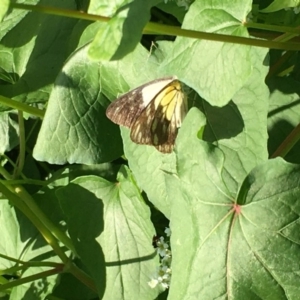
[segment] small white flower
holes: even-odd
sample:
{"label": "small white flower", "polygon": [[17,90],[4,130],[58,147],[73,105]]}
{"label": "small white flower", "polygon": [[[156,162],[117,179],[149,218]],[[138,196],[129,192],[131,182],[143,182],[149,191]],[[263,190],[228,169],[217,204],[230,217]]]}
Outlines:
{"label": "small white flower", "polygon": [[[172,259],[171,250],[169,249],[169,245],[166,241],[165,243],[164,237],[160,237],[156,242],[157,247],[157,251],[160,256],[160,264],[156,271],[154,275],[148,283],[148,285],[152,288],[154,288],[158,286],[158,285],[164,290],[169,288],[171,279],[171,267],[170,269]],[[166,234],[170,234],[170,229],[166,228],[165,232]]]}
{"label": "small white flower", "polygon": [[166,276],[170,276],[168,275],[171,274],[171,269],[167,266],[162,266],[160,269],[160,274],[162,277]]}
{"label": "small white flower", "polygon": [[296,6],[298,7],[294,7],[294,13],[297,14],[300,12],[300,6]]}
{"label": "small white flower", "polygon": [[177,0],[176,2],[179,7],[185,7],[185,10],[189,10],[188,9],[192,2],[192,0]]}
{"label": "small white flower", "polygon": [[169,284],[164,282],[161,282],[161,285],[163,288],[165,290],[169,288]]}
{"label": "small white flower", "polygon": [[166,251],[169,247],[169,245],[165,242],[164,241],[164,237],[160,237],[159,241],[157,241],[157,251],[161,257],[164,257],[166,255]]}
{"label": "small white flower", "polygon": [[152,289],[156,287],[158,283],[158,280],[157,279],[153,279],[152,277],[151,281],[148,282],[148,284]]}
{"label": "small white flower", "polygon": [[161,266],[157,269],[156,273],[151,280],[151,281],[148,282],[148,284],[151,288],[155,288],[158,285],[160,285],[164,290],[168,288],[169,288],[171,279],[171,268],[168,267],[170,266]]}
{"label": "small white flower", "polygon": [[161,260],[161,264],[164,266],[170,266],[171,264],[172,259],[171,255],[171,251],[169,249],[168,251],[167,249],[166,254]]}
{"label": "small white flower", "polygon": [[[185,7],[185,10],[188,10],[189,7],[193,1],[194,0],[175,0],[175,1],[177,5],[177,6],[181,7]],[[165,5],[168,1],[169,0],[164,0]]]}
{"label": "small white flower", "polygon": [[170,228],[166,227],[164,233],[165,231],[166,236],[169,237],[171,236],[171,232]]}

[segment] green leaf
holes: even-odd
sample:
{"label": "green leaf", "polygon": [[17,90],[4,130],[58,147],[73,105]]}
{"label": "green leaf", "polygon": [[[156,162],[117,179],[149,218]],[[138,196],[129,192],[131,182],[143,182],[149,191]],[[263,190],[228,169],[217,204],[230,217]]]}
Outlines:
{"label": "green leaf", "polygon": [[78,178],[68,186],[56,192],[66,216],[69,231],[71,237],[83,263],[88,269],[96,284],[100,296],[104,293],[104,299],[113,299],[111,291],[115,291],[125,299],[154,299],[157,294],[157,290],[151,290],[147,283],[151,279],[151,275],[155,272],[158,261],[156,253],[152,246],[152,238],[155,233],[150,218],[150,212],[148,207],[144,202],[128,170],[122,167],[118,176],[118,183],[112,183],[98,177],[90,176]]}
{"label": "green leaf", "polygon": [[2,21],[6,14],[9,8],[10,0],[2,0],[0,4],[0,22]]}
{"label": "green leaf", "polygon": [[264,82],[268,69],[264,64],[267,53],[266,49],[256,48],[252,48],[250,52],[249,62],[252,66],[252,71],[251,75],[240,90],[236,92],[230,103],[224,107],[220,108],[212,107],[204,102],[203,106],[208,120],[208,125],[204,132],[203,138],[208,141],[217,143],[219,148],[221,149],[226,157],[224,168],[232,175],[226,178],[226,185],[235,193],[239,185],[240,179],[245,177],[255,166],[263,162],[268,158],[267,145],[268,138],[267,129],[267,121],[269,92],[267,87]]}
{"label": "green leaf", "polygon": [[[75,26],[78,21],[74,19],[33,12],[27,12],[20,10],[13,10],[4,20],[1,24],[0,39],[1,37],[0,52],[0,63],[1,69],[0,94],[10,98],[27,103],[43,103],[48,100],[49,94],[56,76],[72,49],[69,48],[69,37],[73,31]],[[75,5],[73,0],[62,1],[58,0],[52,1],[43,1],[43,5],[48,5],[70,9],[75,9]],[[35,4],[40,1],[26,1],[27,4]],[[7,110],[7,106],[1,106],[0,110]]]}
{"label": "green leaf", "polygon": [[[133,172],[138,184],[146,193],[149,199],[166,217],[170,218],[170,210],[172,201],[172,197],[169,196],[166,188],[165,175],[171,173],[171,174],[176,173],[176,156],[174,152],[170,154],[165,154],[158,151],[152,146],[144,145],[138,145],[132,142],[130,138],[130,133],[128,129],[124,128],[121,129],[124,146],[124,151],[127,159],[128,159],[130,168]],[[198,122],[199,129],[205,124],[204,118],[202,115],[202,120]]]}
{"label": "green leaf", "polygon": [[89,6],[88,9],[88,13],[93,14],[102,15],[100,16],[110,17],[114,15],[115,14],[118,7],[122,6],[122,4],[126,1],[128,2],[128,0],[121,0],[117,0],[113,2],[108,0],[104,0],[100,2],[101,1],[95,0],[90,0]]}
{"label": "green leaf", "polygon": [[284,299],[285,291],[289,298],[295,297],[299,292],[297,271],[299,273],[299,222],[300,206],[297,201],[300,195],[299,184],[300,166],[289,164],[280,159],[265,162],[257,166],[245,179],[239,178],[239,186],[234,193],[226,184],[235,166],[224,168],[226,156],[218,147],[197,139],[195,135],[198,129],[196,110],[192,110],[179,133],[177,152],[177,174],[168,174],[167,185],[167,192],[172,200],[171,214],[170,218],[172,234],[171,238],[172,250],[172,282],[169,297],[173,299],[189,299],[195,296],[205,299],[214,299],[226,294],[237,299]]}
{"label": "green leaf", "polygon": [[[238,192],[243,180],[253,168],[267,159],[267,126],[268,90],[264,82],[267,71],[263,64],[266,54],[265,50],[252,48],[250,52],[250,61],[253,70],[249,78],[227,106],[221,108],[213,107],[204,101],[200,105],[201,110],[206,114],[207,120],[203,138],[211,143],[201,141],[197,136],[199,131],[204,124],[203,115],[197,108],[192,108],[189,112],[178,135],[175,150],[175,154],[165,155],[158,152],[153,147],[136,145],[130,141],[128,129],[122,129],[125,153],[140,187],[145,190],[150,200],[170,219],[172,234],[172,253],[177,259],[176,266],[172,262],[172,282],[176,282],[174,294],[170,294],[171,299],[183,299],[188,289],[193,289],[193,283],[198,281],[202,268],[198,269],[193,257],[197,257],[204,268],[203,282],[207,276],[211,293],[215,292],[213,287],[222,285],[218,280],[221,268],[211,278],[204,272],[212,272],[214,265],[224,261],[227,243],[226,236],[216,237],[220,242],[214,241],[205,243],[203,253],[200,247],[206,240],[198,235],[207,233],[207,226],[211,230],[227,216],[234,199]],[[206,294],[204,282],[202,298],[213,299],[215,295]],[[229,230],[228,225],[220,228],[221,233]],[[212,248],[216,249],[214,253],[214,258],[210,257],[209,252]],[[179,233],[174,237],[173,229]],[[215,206],[211,212],[209,208]],[[204,262],[209,265],[205,268]],[[194,275],[190,276],[191,269]],[[198,224],[191,228],[192,224]]]}
{"label": "green leaf", "polygon": [[181,23],[183,22],[185,15],[187,12],[187,11],[186,7],[182,6],[178,6],[178,4],[173,1],[167,1],[169,2],[164,1],[164,2],[159,3],[155,6],[157,7],[161,10],[168,14],[174,15],[173,16]]}
{"label": "green leaf", "polygon": [[17,123],[12,119],[8,113],[1,113],[0,116],[0,141],[1,139],[0,148],[0,153],[4,153],[14,148],[19,142],[19,128]]}
{"label": "green leaf", "polygon": [[83,163],[88,164],[106,162],[121,154],[121,143],[120,138],[111,139],[111,135],[117,137],[118,128],[112,125],[105,115],[105,111],[108,101],[104,95],[100,90],[100,84],[101,69],[97,63],[89,61],[86,55],[87,47],[84,47],[76,52],[65,65],[62,71],[55,82],[55,87],[52,91],[44,120],[34,150],[33,155],[37,160],[41,160],[56,164],[73,163]]}
{"label": "green leaf", "polygon": [[[167,74],[175,74],[212,105],[217,106],[222,106],[228,103],[237,91],[245,84],[251,73],[252,69],[249,46],[187,38],[182,37],[178,37],[174,43],[173,49],[169,49],[171,53],[160,67]],[[243,26],[243,22],[251,9],[251,5],[252,1],[237,1],[233,4],[230,0],[222,1],[213,1],[207,0],[203,1],[195,1],[191,6],[185,17],[182,28],[208,32],[248,37],[247,29]]]}
{"label": "green leaf", "polygon": [[[155,0],[134,0],[136,1],[128,0],[125,1],[119,1],[119,7],[116,3],[114,9],[115,9],[116,15],[107,23],[103,23],[90,47],[88,54],[93,60],[117,60],[122,58],[127,54],[134,50],[141,38],[143,29],[150,18],[150,8],[159,1]],[[100,11],[108,12],[112,13],[111,3],[106,8],[101,2],[101,7]],[[97,11],[99,14],[99,9]]]}
{"label": "green leaf", "polygon": [[108,23],[102,23],[93,41],[90,46],[88,53],[89,57],[94,60],[99,60],[103,61],[107,60],[111,60],[118,48],[121,42],[122,36],[122,27],[124,20],[116,18],[112,18]]}
{"label": "green leaf", "polygon": [[173,200],[168,197],[166,189],[164,176],[166,172],[175,172],[176,157],[175,157],[174,153],[168,154],[164,154],[155,149],[153,146],[142,145],[138,145],[132,142],[130,138],[130,131],[125,128],[121,128],[121,130],[124,146],[124,151],[125,155],[128,160],[130,168],[134,175],[140,188],[145,191],[149,200],[168,218],[170,214],[170,202]]}
{"label": "green leaf", "polygon": [[260,11],[260,12],[267,13],[274,12],[283,9],[291,7],[296,7],[300,5],[300,1],[298,0],[274,0],[269,6],[261,10]]}

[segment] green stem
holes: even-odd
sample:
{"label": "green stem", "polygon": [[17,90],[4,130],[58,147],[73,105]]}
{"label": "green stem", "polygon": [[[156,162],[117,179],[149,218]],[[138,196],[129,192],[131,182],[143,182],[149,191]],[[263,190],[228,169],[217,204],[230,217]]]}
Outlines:
{"label": "green stem", "polygon": [[[300,49],[300,43],[291,43],[273,41],[269,41],[251,38],[236,36],[221,34],[203,32],[191,30],[183,29],[173,26],[171,26],[149,22],[144,29],[144,34],[162,34],[172,36],[178,36],[215,41],[225,42],[237,44],[256,46],[260,47],[277,49],[299,51]],[[10,5],[13,8],[36,11],[44,13],[69,17],[87,20],[96,21],[108,22],[110,18],[101,16],[93,15],[82,12],[75,11],[58,8],[49,7],[37,5],[31,5],[17,4],[15,3]],[[268,26],[268,30],[273,30],[280,29],[282,32],[282,28],[278,26]],[[284,28],[290,32],[298,32],[297,29],[286,27]],[[254,27],[254,23],[251,23],[251,26]],[[247,26],[247,23],[244,24]]]}
{"label": "green stem", "polygon": [[52,223],[46,216],[42,210],[37,206],[34,200],[28,192],[20,185],[15,185],[17,186],[13,186],[14,188],[15,193],[22,199],[33,213],[36,217],[37,215],[40,222],[41,221],[51,233],[52,238],[52,234],[67,247],[74,253],[76,254],[76,251],[69,237]]}
{"label": "green stem", "polygon": [[[54,249],[55,253],[59,256],[64,263],[67,263],[69,259],[61,249],[54,236],[33,212],[23,201],[20,197],[8,189],[4,184],[0,183],[0,192],[2,192],[6,197],[8,199],[24,214],[26,215],[29,220],[33,223],[50,246]],[[20,190],[23,190],[18,187],[15,187],[16,191],[24,197],[24,190],[21,194]],[[40,214],[44,215],[42,212]],[[35,205],[30,205],[33,206],[37,206]],[[34,211],[36,212],[35,208]]]}
{"label": "green stem", "polygon": [[[24,266],[27,268],[30,267],[45,267],[45,266],[54,268],[62,264],[54,262],[46,261],[41,262],[37,261],[28,261],[28,262],[18,259],[5,255],[0,253],[0,257],[6,260],[14,262],[17,264]],[[12,273],[8,270],[11,270],[15,267],[13,267],[6,269],[2,269],[0,272],[1,276],[3,274],[10,274]]]}
{"label": "green stem", "polygon": [[50,270],[42,272],[29,276],[15,280],[14,280],[2,285],[0,285],[0,291],[4,291],[11,288],[19,286],[19,285],[27,283],[32,282],[39,279],[44,278],[61,273],[63,269],[64,268],[55,268]]}
{"label": "green stem", "polygon": [[287,33],[293,33],[298,36],[300,34],[300,30],[299,27],[293,28],[295,27],[282,26],[272,25],[260,23],[255,23],[247,22],[243,24],[243,25],[248,28],[252,28],[264,30],[271,31]]}
{"label": "green stem", "polygon": [[300,124],[298,124],[286,138],[273,154],[271,157],[272,158],[279,157],[277,156],[284,157],[288,154],[288,153],[300,139]]}
{"label": "green stem", "polygon": [[180,36],[198,39],[203,39],[213,41],[217,41],[238,44],[255,46],[267,48],[280,49],[287,50],[300,51],[300,43],[291,43],[293,42],[288,43],[284,42],[270,41],[244,37],[221,34],[203,32],[191,30],[177,28],[177,27],[160,24],[153,23],[149,22],[144,29],[144,33],[149,34],[160,34],[172,36]]}
{"label": "green stem", "polygon": [[54,15],[67,17],[86,20],[107,22],[112,18],[97,15],[89,14],[88,14],[84,12],[65,9],[39,5],[32,5],[16,3],[11,3],[11,8],[20,9],[39,12]]}
{"label": "green stem", "polygon": [[[8,171],[7,173],[7,171],[4,167],[0,165],[0,173],[4,178],[8,180],[12,179],[12,177]],[[2,181],[4,180],[0,180],[0,182],[4,183],[5,185],[6,181],[7,180]]]}
{"label": "green stem", "polygon": [[[29,276],[22,278],[9,282],[0,285],[0,291],[4,291],[20,285],[23,284],[44,278],[64,272],[65,270],[64,266],[61,264],[56,264],[56,267],[50,270],[42,272]],[[71,274],[75,276],[77,278],[84,284],[92,290],[97,293],[97,290],[91,278],[85,274],[82,270],[78,269],[73,263],[71,268],[70,266],[70,268]]]}
{"label": "green stem", "polygon": [[42,119],[44,116],[44,114],[45,112],[41,110],[34,107],[32,107],[24,103],[8,98],[0,95],[0,104],[7,106],[14,109],[20,110],[29,114],[33,115]]}
{"label": "green stem", "polygon": [[96,293],[97,293],[97,290],[95,285],[92,279],[84,272],[80,269],[74,264],[72,263],[68,271],[81,282],[84,284]]}
{"label": "green stem", "polygon": [[26,149],[25,143],[26,145],[25,136],[25,128],[24,123],[23,112],[19,110],[18,109],[19,128],[19,141],[20,139],[19,146],[19,154],[17,168],[15,169],[14,176],[12,176],[16,179],[19,177],[23,169],[25,161],[25,147]]}
{"label": "green stem", "polygon": [[0,180],[3,184],[13,185],[28,184],[42,186],[47,186],[49,183],[49,181],[36,180],[34,179],[27,178],[25,179],[9,180],[10,179],[4,180]]}

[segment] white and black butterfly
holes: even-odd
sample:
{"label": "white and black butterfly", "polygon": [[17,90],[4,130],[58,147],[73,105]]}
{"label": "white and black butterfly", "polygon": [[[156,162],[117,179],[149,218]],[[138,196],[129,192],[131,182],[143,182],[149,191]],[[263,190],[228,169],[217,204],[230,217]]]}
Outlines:
{"label": "white and black butterfly", "polygon": [[154,145],[158,151],[165,153],[170,153],[173,149],[178,130],[187,112],[187,100],[182,88],[181,84],[175,76],[154,80],[136,88],[123,95],[109,105],[106,111],[107,117],[115,123],[119,125],[125,126],[131,129],[130,137],[132,141],[138,144]]}

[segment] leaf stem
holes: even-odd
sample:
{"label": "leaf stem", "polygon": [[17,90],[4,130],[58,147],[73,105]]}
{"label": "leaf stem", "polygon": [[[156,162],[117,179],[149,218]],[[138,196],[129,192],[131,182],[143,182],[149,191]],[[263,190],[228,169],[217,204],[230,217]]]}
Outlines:
{"label": "leaf stem", "polygon": [[44,117],[45,111],[44,111],[28,105],[19,101],[14,100],[0,95],[0,104],[7,106],[14,109],[20,110],[29,114],[33,115],[42,119]]}
{"label": "leaf stem", "polygon": [[3,291],[7,290],[14,287],[27,283],[32,282],[35,280],[36,280],[58,274],[62,272],[63,268],[62,267],[60,268],[56,268],[42,272],[29,276],[15,280],[9,282],[2,285],[0,285],[0,292]]}
{"label": "leaf stem", "polygon": [[181,29],[177,27],[149,22],[145,27],[144,33],[149,34],[161,34],[173,36],[180,36],[198,39],[203,39],[213,41],[227,42],[230,43],[246,45],[255,46],[266,48],[280,49],[287,50],[292,50],[296,51],[300,50],[300,44],[291,42],[287,43],[288,42],[281,42],[265,40],[243,37],[239,36],[235,36],[223,34],[211,33],[197,31],[184,29]]}
{"label": "leaf stem", "polygon": [[68,17],[72,18],[88,20],[93,21],[98,21],[107,22],[112,18],[102,16],[85,13],[85,12],[66,9],[61,8],[57,8],[49,6],[37,5],[22,4],[18,3],[11,3],[11,8],[26,10],[34,11],[53,15]]}
{"label": "leaf stem", "polygon": [[19,155],[18,160],[17,167],[15,170],[13,178],[16,179],[19,177],[23,169],[25,161],[25,150],[26,146],[25,135],[25,128],[24,123],[23,112],[20,110],[18,110],[19,128]]}
{"label": "leaf stem", "polygon": [[272,155],[271,158],[274,158],[279,156],[281,157],[285,157],[288,153],[295,145],[300,139],[300,124],[298,124],[286,138]]}
{"label": "leaf stem", "polygon": [[[146,34],[162,34],[172,36],[178,36],[215,41],[255,46],[267,48],[300,51],[300,44],[291,42],[287,43],[286,42],[270,41],[252,38],[213,33],[210,33],[186,29],[182,29],[178,27],[148,22],[145,27],[143,33]],[[102,16],[89,14],[82,12],[64,9],[38,5],[29,5],[14,3],[10,5],[12,8],[36,11],[49,14],[94,21],[108,22],[111,18]],[[299,33],[298,29],[287,27],[283,29],[279,26],[268,26],[268,30],[278,31],[277,30],[293,33]],[[252,22],[251,27],[256,26]],[[248,26],[246,22],[244,26]]]}
{"label": "leaf stem", "polygon": [[34,200],[28,192],[20,185],[15,185],[14,188],[15,193],[20,196],[34,214],[39,217],[39,219],[46,227],[51,233],[51,237],[53,235],[52,234],[65,245],[74,253],[76,254],[76,251],[69,237],[66,235],[52,223],[40,209],[36,204]]}
{"label": "leaf stem", "polygon": [[[24,189],[17,186],[15,188],[15,192],[11,192],[12,186],[9,190],[4,184],[0,183],[0,190],[6,197],[8,199],[21,211],[26,215],[28,219],[32,222],[42,235],[48,244],[53,248],[56,253],[64,263],[67,263],[69,259],[66,255],[61,249],[56,239],[51,232],[43,223],[40,218],[48,225],[49,220],[45,222],[44,213],[40,211],[40,208],[36,209],[37,205],[30,203],[34,201],[33,200],[29,202],[30,208],[28,206],[28,199],[31,196],[24,196]],[[27,201],[25,201],[20,197],[25,197]],[[39,212],[36,216],[37,210]]]}

